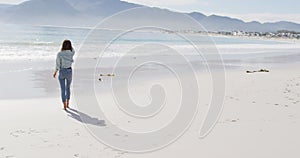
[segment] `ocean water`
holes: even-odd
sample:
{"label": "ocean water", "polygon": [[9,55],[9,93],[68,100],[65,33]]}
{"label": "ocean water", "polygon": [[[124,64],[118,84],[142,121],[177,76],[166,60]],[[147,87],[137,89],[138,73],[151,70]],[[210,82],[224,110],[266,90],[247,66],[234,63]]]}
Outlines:
{"label": "ocean water", "polygon": [[[193,55],[193,46],[186,39],[178,37],[176,34],[148,31],[127,32],[127,33],[111,42],[112,37],[116,37],[125,31],[107,30],[93,30],[85,28],[68,28],[48,26],[35,26],[13,25],[0,25],[0,61],[15,60],[53,60],[59,50],[64,39],[71,39],[77,52],[80,52],[81,45],[89,45],[92,51],[99,51],[96,47],[100,44],[114,43],[106,51],[102,57],[112,57],[124,55],[124,52],[143,44],[148,43],[154,43],[169,46],[187,54],[184,55]],[[192,41],[195,45],[204,46],[208,44],[214,45],[219,49],[219,53],[223,55],[224,59],[233,59],[240,58],[242,56],[250,57],[254,54],[263,56],[284,55],[288,53],[296,53],[300,46],[284,42],[280,42],[268,40],[249,39],[241,38],[215,37],[211,37],[188,34],[183,35]],[[145,51],[135,53],[136,56],[151,55],[151,50]],[[88,36],[91,31],[92,31],[92,36]]]}
{"label": "ocean water", "polygon": [[[138,61],[158,61],[157,59],[167,62],[173,62],[171,66],[177,70],[186,72],[186,64],[183,58],[174,56],[174,52],[178,52],[190,59],[191,63],[196,71],[206,71],[206,65],[201,61],[202,57],[194,49],[193,45],[186,40],[173,33],[169,33],[149,31],[126,32],[113,30],[94,30],[83,28],[68,28],[43,26],[0,25],[0,81],[2,88],[0,92],[0,99],[8,99],[31,98],[55,96],[59,97],[59,89],[57,80],[52,78],[52,74],[55,67],[55,58],[57,53],[60,49],[62,41],[66,39],[72,40],[74,46],[77,54],[93,54],[92,58],[88,58],[87,62],[94,61],[101,54],[103,58],[97,67],[95,73],[112,73],[111,69],[114,65],[117,59],[124,56],[129,51],[133,52],[122,62],[122,66],[118,67],[117,76],[117,80],[125,76],[127,72],[131,72],[135,67],[129,67],[125,64],[134,64]],[[299,44],[295,43],[241,38],[213,37],[202,36],[190,34],[185,34],[182,36],[192,40],[193,44],[201,48],[205,48],[209,44],[217,48],[218,52],[222,57],[226,68],[230,67],[234,68],[239,67],[246,68],[252,70],[263,68],[271,68],[268,66],[275,64],[295,62],[300,61]],[[152,78],[158,76],[160,79],[163,75],[170,74],[169,70],[165,67],[148,64],[137,72],[138,77]],[[98,47],[109,44],[110,44],[104,52],[100,51]],[[217,68],[220,67],[220,63],[215,63]]]}

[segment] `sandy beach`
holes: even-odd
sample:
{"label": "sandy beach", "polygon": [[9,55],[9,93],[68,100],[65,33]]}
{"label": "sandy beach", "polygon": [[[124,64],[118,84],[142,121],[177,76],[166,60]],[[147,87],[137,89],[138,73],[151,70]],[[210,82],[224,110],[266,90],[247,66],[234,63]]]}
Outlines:
{"label": "sandy beach", "polygon": [[[138,154],[121,151],[110,148],[97,141],[86,128],[79,116],[84,116],[86,120],[90,120],[90,124],[105,129],[109,128],[100,117],[88,115],[83,111],[77,111],[76,101],[71,101],[71,109],[67,112],[63,110],[59,97],[58,80],[51,77],[53,62],[43,62],[41,70],[25,68],[21,71],[1,72],[1,79],[2,92],[0,103],[0,121],[1,125],[0,138],[0,157],[6,158],[19,157],[23,158],[40,157],[50,158],[55,157],[75,157],[86,158],[103,157],[107,158],[114,157],[130,158],[171,157],[176,158],[187,157],[206,157],[210,158],[229,157],[235,158],[270,157],[274,158],[289,157],[297,157],[300,153],[298,149],[300,145],[299,135],[300,129],[300,76],[299,63],[287,64],[271,67],[269,73],[259,73],[247,74],[245,67],[226,69],[225,92],[224,106],[221,116],[212,132],[206,138],[200,138],[199,129],[208,108],[211,96],[209,90],[210,74],[199,70],[196,74],[204,86],[199,89],[205,92],[200,94],[199,112],[187,132],[174,143],[158,151]],[[111,108],[116,105],[108,100],[104,92],[100,90],[99,94],[105,104],[104,109],[113,111],[108,112],[109,118],[113,120],[115,124],[122,124],[122,127],[129,129],[143,129],[158,126],[150,123],[144,126],[118,114],[121,110]],[[152,80],[143,78],[135,84],[137,92]],[[171,83],[177,79],[161,76],[157,76],[152,79],[159,78],[162,82]],[[126,142],[129,138],[116,133],[115,137]],[[100,83],[102,87],[108,86],[109,82],[104,81]],[[171,96],[177,96],[176,92],[167,92]],[[160,121],[166,121],[169,117],[160,117]],[[10,66],[9,61],[1,67]],[[33,65],[42,63],[29,62]],[[20,67],[24,67],[24,63],[20,63]],[[10,82],[16,82],[15,87]]]}
{"label": "sandy beach", "polygon": [[174,1],[100,0],[0,0],[0,79],[0,158],[286,158],[300,158],[300,38],[300,24],[299,1],[259,1],[239,2],[183,0]]}

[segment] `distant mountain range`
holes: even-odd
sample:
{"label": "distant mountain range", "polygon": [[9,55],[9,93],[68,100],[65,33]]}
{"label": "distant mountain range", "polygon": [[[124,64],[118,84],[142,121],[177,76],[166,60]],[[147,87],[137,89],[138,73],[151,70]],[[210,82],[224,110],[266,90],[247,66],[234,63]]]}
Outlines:
{"label": "distant mountain range", "polygon": [[[117,0],[30,0],[17,5],[10,5],[0,4],[0,23],[28,24],[41,25],[50,25],[73,26],[92,26],[98,23],[102,19],[121,11],[142,6],[140,5]],[[286,21],[282,21],[273,23],[260,23],[255,21],[251,22],[245,22],[241,20],[223,16],[213,15],[207,16],[199,12],[185,13],[180,13],[164,9],[143,6],[147,7],[145,13],[150,17],[151,21],[155,21],[158,13],[168,14],[175,18],[184,14],[186,14],[192,17],[199,22],[209,31],[233,31],[237,30],[244,31],[271,32],[282,30],[287,30],[300,32],[300,24]],[[131,18],[135,18],[141,15],[132,15]],[[155,13],[153,17],[151,12]]]}

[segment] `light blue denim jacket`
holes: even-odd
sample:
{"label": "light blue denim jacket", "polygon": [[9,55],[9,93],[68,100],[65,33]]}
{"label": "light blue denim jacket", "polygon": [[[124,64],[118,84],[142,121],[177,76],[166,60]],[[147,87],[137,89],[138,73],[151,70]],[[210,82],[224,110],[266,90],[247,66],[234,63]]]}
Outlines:
{"label": "light blue denim jacket", "polygon": [[75,51],[65,50],[66,51],[62,51],[57,54],[56,63],[56,70],[61,70],[63,68],[69,68],[71,67],[73,62],[74,62],[73,57],[75,53]]}

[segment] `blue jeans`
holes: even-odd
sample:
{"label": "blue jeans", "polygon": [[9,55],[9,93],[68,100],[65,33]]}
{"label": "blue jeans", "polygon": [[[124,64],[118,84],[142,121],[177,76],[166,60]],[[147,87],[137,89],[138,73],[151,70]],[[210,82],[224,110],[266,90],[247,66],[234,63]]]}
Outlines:
{"label": "blue jeans", "polygon": [[62,102],[66,102],[67,98],[69,101],[71,93],[70,91],[70,88],[72,80],[72,69],[66,69],[64,68],[59,71],[59,76],[58,78],[60,83],[61,91],[61,96]]}

